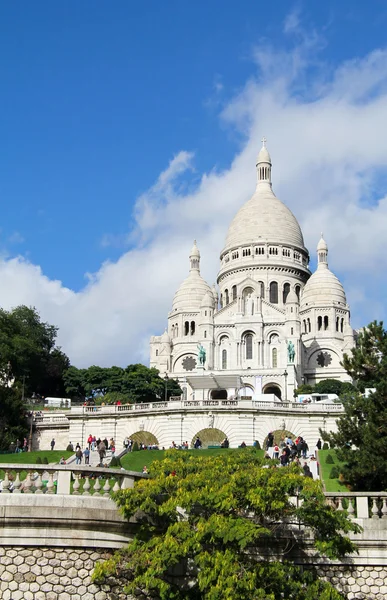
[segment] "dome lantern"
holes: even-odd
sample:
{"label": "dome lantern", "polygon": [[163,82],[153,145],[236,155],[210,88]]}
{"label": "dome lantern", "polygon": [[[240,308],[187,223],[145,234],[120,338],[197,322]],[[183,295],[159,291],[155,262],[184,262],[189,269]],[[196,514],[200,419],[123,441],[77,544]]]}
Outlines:
{"label": "dome lantern", "polygon": [[190,253],[189,259],[190,261],[190,271],[195,270],[199,272],[200,272],[200,254],[199,249],[198,249],[196,240],[194,240],[194,243]]}
{"label": "dome lantern", "polygon": [[257,157],[256,167],[257,169],[257,185],[265,184],[269,184],[271,187],[271,170],[272,164],[270,155],[266,147],[266,139],[264,136],[262,139],[262,147]]}

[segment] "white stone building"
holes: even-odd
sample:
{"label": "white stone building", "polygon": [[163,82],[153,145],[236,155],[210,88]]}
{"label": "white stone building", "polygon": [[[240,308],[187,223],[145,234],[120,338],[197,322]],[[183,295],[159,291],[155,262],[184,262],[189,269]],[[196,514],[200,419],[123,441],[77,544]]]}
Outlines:
{"label": "white stone building", "polygon": [[[175,294],[165,334],[151,337],[150,364],[159,369],[161,376],[179,378],[187,400],[250,398],[263,399],[265,394],[273,394],[284,401],[293,399],[293,390],[302,383],[314,383],[327,378],[350,380],[340,364],[344,352],[348,352],[354,344],[354,332],[350,324],[350,312],[342,284],[328,268],[328,246],[322,237],[317,246],[318,266],[312,275],[309,269],[309,256],[298,221],[289,209],[273,194],[271,177],[272,163],[264,141],[257,158],[257,186],[252,198],[241,207],[230,224],[224,249],[220,252],[220,267],[217,279],[218,288],[209,286],[200,274],[200,253],[195,241],[189,257],[190,267],[189,274]],[[200,365],[199,347],[205,349],[205,363]]]}

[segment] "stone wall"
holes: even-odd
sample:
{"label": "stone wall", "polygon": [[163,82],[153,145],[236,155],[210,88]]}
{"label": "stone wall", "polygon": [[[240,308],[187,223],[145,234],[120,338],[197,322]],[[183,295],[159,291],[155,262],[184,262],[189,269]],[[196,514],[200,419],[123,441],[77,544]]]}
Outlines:
{"label": "stone wall", "polygon": [[[116,581],[110,581],[101,586],[93,584],[91,578],[94,568],[97,563],[110,557],[113,552],[83,548],[50,548],[0,547],[0,599],[5,600],[129,600],[130,597],[123,592],[123,584]],[[318,574],[330,582],[339,590],[347,594],[348,600],[384,600],[387,596],[387,567],[358,565],[354,566],[331,564],[318,566]]]}
{"label": "stone wall", "polygon": [[90,579],[96,563],[107,559],[113,554],[108,551],[97,551],[93,549],[73,548],[66,548],[0,547],[0,599],[5,600],[125,600],[129,598],[123,591],[123,586],[114,581],[109,585],[94,585]]}

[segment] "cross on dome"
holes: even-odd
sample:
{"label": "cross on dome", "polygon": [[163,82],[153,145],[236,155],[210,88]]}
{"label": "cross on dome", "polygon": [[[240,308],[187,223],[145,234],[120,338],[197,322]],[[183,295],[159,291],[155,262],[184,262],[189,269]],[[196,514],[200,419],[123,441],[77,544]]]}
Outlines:
{"label": "cross on dome", "polygon": [[263,136],[262,141],[261,139],[264,149],[266,146],[266,144],[267,140],[265,136]]}

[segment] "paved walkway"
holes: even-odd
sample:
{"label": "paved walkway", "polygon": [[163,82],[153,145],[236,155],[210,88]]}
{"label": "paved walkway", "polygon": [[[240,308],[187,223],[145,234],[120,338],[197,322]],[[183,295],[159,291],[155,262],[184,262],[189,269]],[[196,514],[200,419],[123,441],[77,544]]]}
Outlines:
{"label": "paved walkway", "polygon": [[[312,460],[311,457],[315,457],[315,453],[308,451],[306,459],[300,458],[300,463],[301,467],[303,467],[305,462],[307,463],[310,468],[311,471],[314,479],[320,479],[319,474],[318,476],[317,460]],[[273,456],[274,449],[273,447],[268,449],[269,456]]]}

